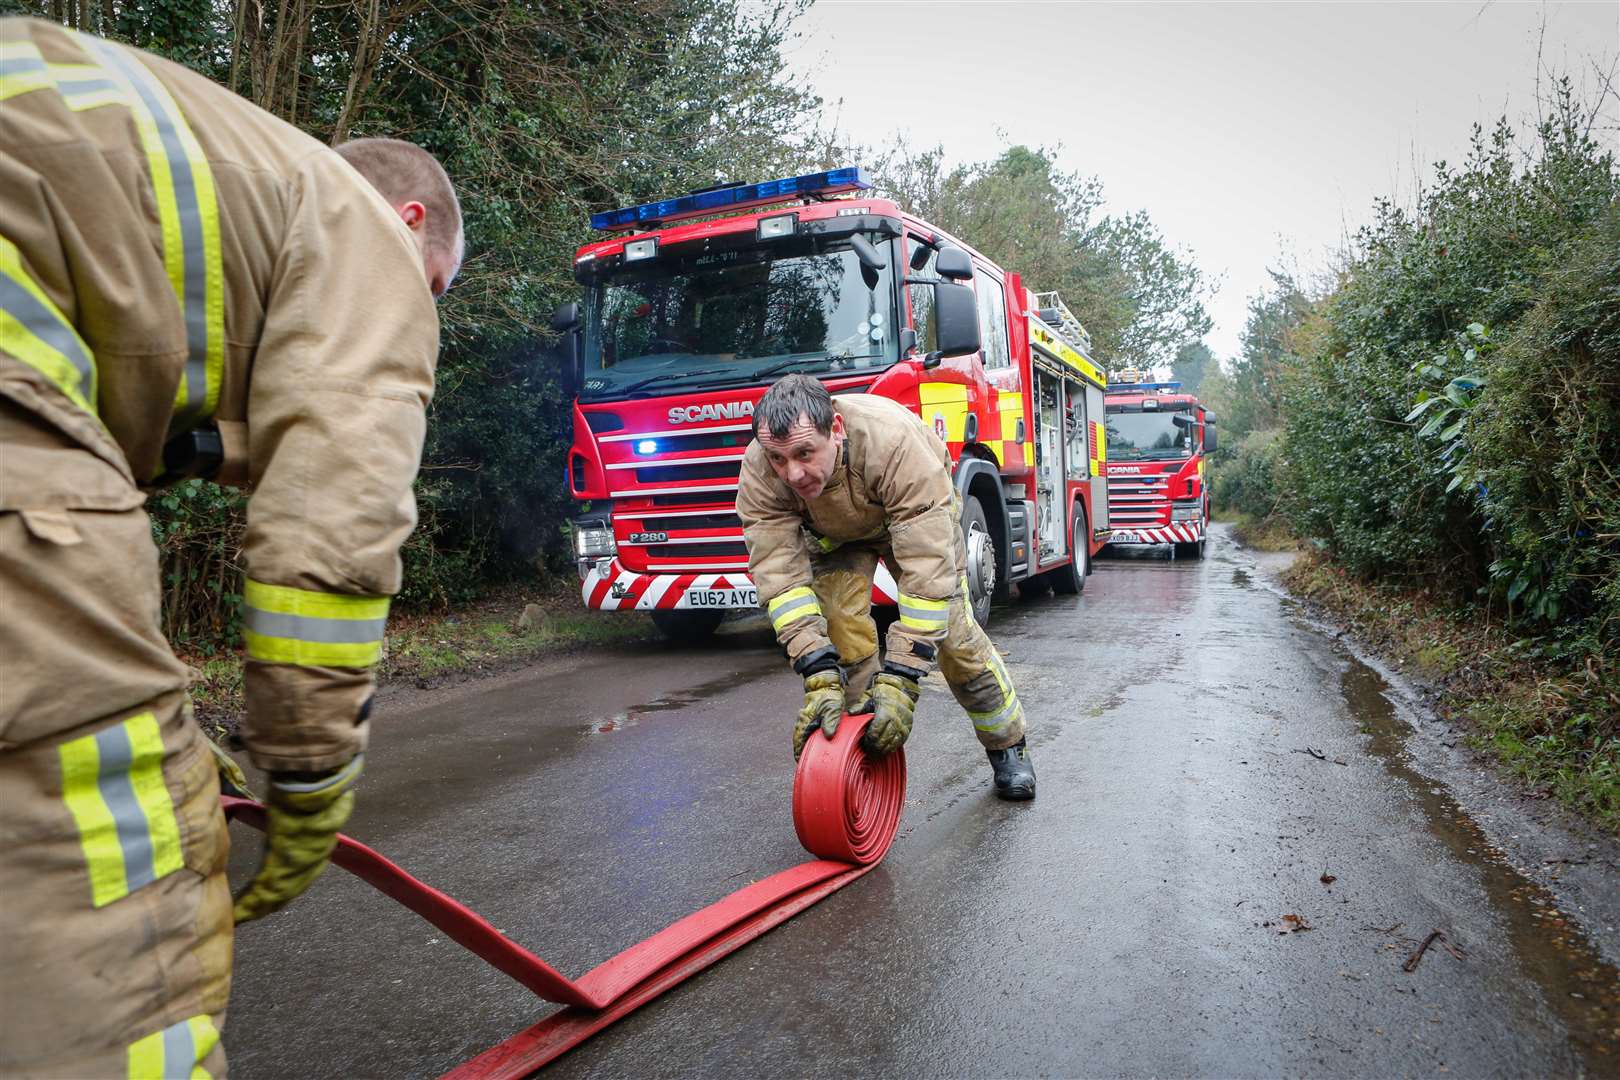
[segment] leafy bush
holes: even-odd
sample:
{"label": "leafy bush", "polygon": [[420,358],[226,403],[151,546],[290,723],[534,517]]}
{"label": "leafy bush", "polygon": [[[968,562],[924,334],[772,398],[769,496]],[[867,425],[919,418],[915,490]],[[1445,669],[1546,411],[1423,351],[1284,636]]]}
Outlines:
{"label": "leafy bush", "polygon": [[1615,522],[1616,326],[1616,208],[1620,187],[1613,155],[1590,137],[1590,115],[1564,83],[1521,166],[1516,134],[1504,121],[1488,136],[1477,128],[1470,157],[1460,170],[1440,164],[1433,185],[1411,212],[1382,202],[1337,290],[1316,306],[1325,324],[1320,347],[1297,359],[1282,381],[1285,432],[1279,467],[1289,516],[1300,533],[1322,540],[1354,572],[1450,586],[1460,600],[1483,588],[1543,628],[1595,618],[1606,628],[1616,617],[1601,604],[1620,532]]}
{"label": "leafy bush", "polygon": [[241,492],[194,478],[154,493],[147,501],[154,541],[160,553],[163,594],[163,631],[170,641],[198,652],[213,652],[232,645],[240,638],[242,576],[238,559],[247,498]]}
{"label": "leafy bush", "polygon": [[1219,511],[1234,513],[1256,521],[1266,520],[1278,512],[1281,496],[1278,485],[1277,466],[1280,447],[1279,430],[1261,430],[1240,436],[1230,444],[1222,444],[1220,453],[1224,456],[1212,469],[1211,499]]}

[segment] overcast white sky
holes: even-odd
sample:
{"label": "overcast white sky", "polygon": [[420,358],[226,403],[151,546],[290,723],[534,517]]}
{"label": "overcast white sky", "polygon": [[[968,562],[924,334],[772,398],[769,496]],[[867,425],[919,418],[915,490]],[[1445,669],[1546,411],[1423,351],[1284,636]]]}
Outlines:
{"label": "overcast white sky", "polygon": [[902,131],[917,149],[942,144],[953,163],[987,160],[1009,145],[1061,145],[1060,165],[1102,178],[1112,211],[1146,210],[1172,244],[1190,251],[1198,265],[1224,283],[1208,306],[1216,324],[1207,341],[1222,359],[1236,353],[1249,298],[1267,284],[1266,268],[1290,257],[1304,271],[1324,264],[1344,235],[1369,219],[1372,202],[1382,194],[1407,199],[1434,160],[1463,158],[1472,124],[1535,114],[1537,41],[1545,22],[1544,64],[1597,85],[1593,62],[1609,70],[1620,50],[1620,2],[1257,3],[1106,3],[955,0],[819,0],[799,25],[800,39],[790,47],[790,76],[812,85],[837,112],[840,128],[859,145],[883,146]]}

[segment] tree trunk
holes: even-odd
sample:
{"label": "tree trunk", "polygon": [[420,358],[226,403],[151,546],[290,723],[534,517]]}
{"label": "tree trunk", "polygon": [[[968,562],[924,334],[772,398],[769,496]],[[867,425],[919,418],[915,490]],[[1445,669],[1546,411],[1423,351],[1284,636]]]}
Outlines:
{"label": "tree trunk", "polygon": [[331,137],[331,145],[337,145],[346,140],[348,131],[357,113],[361,99],[368,88],[376,65],[384,35],[380,33],[380,0],[358,0],[363,6],[358,32],[354,58],[342,106]]}

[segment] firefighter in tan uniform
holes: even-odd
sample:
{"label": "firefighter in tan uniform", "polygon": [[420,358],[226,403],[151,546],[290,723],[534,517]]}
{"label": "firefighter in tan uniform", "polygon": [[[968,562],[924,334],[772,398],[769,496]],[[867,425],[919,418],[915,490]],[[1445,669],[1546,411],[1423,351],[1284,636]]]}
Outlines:
{"label": "firefighter in tan uniform", "polygon": [[[737,500],[753,577],[781,644],[805,682],[805,702],[793,732],[795,757],[816,728],[831,737],[844,711],[875,714],[864,739],[870,752],[883,754],[898,748],[910,734],[920,681],[937,664],[954,696],[967,712],[991,761],[996,793],[1006,799],[1033,799],[1036,781],[1025,740],[1023,711],[998,652],[973,617],[964,574],[965,556],[947,450],[912,412],[888,399],[861,395],[833,400],[818,379],[792,374],[773,385],[755,408],[755,439],[744,456]],[[870,615],[871,581],[880,558],[892,569],[899,586],[899,618],[888,631],[886,654],[879,669],[877,633]]]}
{"label": "firefighter in tan uniform", "polygon": [[227,844],[214,757],[187,704],[187,673],[160,633],[158,561],[140,489],[191,474],[253,485],[243,549],[247,716],[241,734],[254,763],[270,772],[270,826],[261,871],[234,904],[240,922],[287,904],[320,873],[353,800],[388,600],[401,584],[397,550],[415,522],[411,485],[419,460],[439,338],[434,301],[460,265],[460,211],[447,178],[427,153],[389,140],[361,140],[334,151],[196,74],[158,58],[36,20],[0,19],[0,596],[0,1075],[77,1076],[223,1076],[221,1032],[229,986],[233,908],[224,873]]}

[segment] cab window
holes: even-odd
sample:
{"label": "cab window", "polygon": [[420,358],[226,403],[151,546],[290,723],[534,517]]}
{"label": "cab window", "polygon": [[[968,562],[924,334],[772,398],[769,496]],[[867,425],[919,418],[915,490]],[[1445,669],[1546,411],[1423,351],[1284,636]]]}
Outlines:
{"label": "cab window", "polygon": [[974,284],[976,288],[981,327],[983,365],[987,369],[1005,368],[1011,365],[1004,287],[981,267],[976,268]]}

